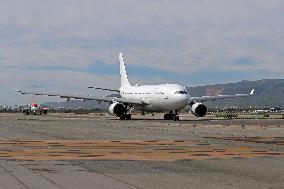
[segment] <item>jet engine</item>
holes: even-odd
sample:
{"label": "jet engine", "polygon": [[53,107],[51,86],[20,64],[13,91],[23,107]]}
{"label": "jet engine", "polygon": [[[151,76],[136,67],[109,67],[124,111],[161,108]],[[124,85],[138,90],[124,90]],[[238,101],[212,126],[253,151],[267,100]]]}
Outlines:
{"label": "jet engine", "polygon": [[116,103],[111,104],[109,108],[109,113],[111,114],[119,117],[123,115],[126,111],[126,109],[124,105],[120,103],[116,102]]}
{"label": "jet engine", "polygon": [[199,102],[195,103],[191,106],[191,111],[194,115],[198,117],[202,117],[206,115],[207,111],[207,107],[203,104]]}

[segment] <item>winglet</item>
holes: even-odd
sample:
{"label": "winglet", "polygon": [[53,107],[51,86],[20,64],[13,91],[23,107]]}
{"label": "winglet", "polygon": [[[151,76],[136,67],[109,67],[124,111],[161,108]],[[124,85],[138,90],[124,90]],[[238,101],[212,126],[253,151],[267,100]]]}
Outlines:
{"label": "winglet", "polygon": [[13,89],[18,93],[21,94],[22,91],[16,88]]}
{"label": "winglet", "polygon": [[20,94],[34,94],[30,92],[27,92],[20,90],[16,88],[14,88],[17,93]]}
{"label": "winglet", "polygon": [[250,95],[254,95],[254,91],[256,90],[252,89],[250,93]]}

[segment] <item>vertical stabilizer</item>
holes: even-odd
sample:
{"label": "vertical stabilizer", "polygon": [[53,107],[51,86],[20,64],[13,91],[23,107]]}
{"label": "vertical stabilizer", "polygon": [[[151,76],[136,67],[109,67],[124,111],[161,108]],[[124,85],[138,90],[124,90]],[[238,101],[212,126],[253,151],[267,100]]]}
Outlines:
{"label": "vertical stabilizer", "polygon": [[33,95],[32,100],[32,106],[35,106],[36,104],[35,99],[35,95]]}
{"label": "vertical stabilizer", "polygon": [[32,99],[32,104],[35,104],[35,96],[33,94]]}
{"label": "vertical stabilizer", "polygon": [[128,80],[128,79],[126,71],[124,62],[122,53],[119,53],[120,70],[121,83],[121,87],[130,86],[131,86]]}

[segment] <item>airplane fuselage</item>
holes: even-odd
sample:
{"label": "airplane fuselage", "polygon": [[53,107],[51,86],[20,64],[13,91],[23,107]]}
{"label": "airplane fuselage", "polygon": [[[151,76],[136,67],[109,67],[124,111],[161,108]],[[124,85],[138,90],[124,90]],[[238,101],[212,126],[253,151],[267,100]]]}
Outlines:
{"label": "airplane fuselage", "polygon": [[162,84],[158,85],[140,85],[121,87],[119,90],[122,97],[129,100],[133,99],[140,100],[146,104],[144,107],[135,107],[136,110],[154,112],[159,112],[176,110],[180,110],[184,109],[187,105],[190,97],[186,88],[183,86],[176,84]]}

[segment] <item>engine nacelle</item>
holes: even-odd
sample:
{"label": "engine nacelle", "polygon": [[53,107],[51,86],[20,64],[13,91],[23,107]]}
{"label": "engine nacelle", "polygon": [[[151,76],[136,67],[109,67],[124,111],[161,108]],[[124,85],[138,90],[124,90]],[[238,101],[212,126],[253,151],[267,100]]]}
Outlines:
{"label": "engine nacelle", "polygon": [[203,104],[198,102],[196,103],[195,103],[191,106],[191,110],[192,114],[193,114],[198,117],[202,117],[206,115],[207,111],[207,107]]}
{"label": "engine nacelle", "polygon": [[123,115],[126,111],[126,109],[124,105],[120,103],[114,103],[110,105],[109,109],[109,113],[111,114],[119,117]]}

